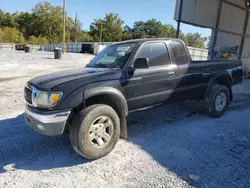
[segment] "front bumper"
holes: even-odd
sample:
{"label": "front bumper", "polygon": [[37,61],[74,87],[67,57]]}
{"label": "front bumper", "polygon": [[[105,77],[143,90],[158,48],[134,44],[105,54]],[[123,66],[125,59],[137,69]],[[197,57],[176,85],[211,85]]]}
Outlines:
{"label": "front bumper", "polygon": [[43,112],[36,110],[33,109],[27,106],[26,105],[25,116],[25,120],[26,122],[32,129],[41,134],[49,136],[55,136],[62,135],[64,132],[67,121],[71,112],[70,110],[61,112]]}

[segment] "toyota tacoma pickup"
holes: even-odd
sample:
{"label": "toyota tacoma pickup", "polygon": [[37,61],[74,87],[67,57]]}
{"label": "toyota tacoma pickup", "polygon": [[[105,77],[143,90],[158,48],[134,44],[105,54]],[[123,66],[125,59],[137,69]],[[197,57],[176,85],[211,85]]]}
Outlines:
{"label": "toyota tacoma pickup", "polygon": [[228,106],[233,100],[232,86],[242,82],[243,73],[242,62],[239,60],[192,61],[188,49],[183,41],[178,39],[141,39],[121,42],[110,45],[104,49],[85,67],[75,70],[64,72],[55,73],[37,77],[27,82],[24,92],[26,103],[25,118],[28,125],[36,131],[44,135],[53,136],[61,135],[68,132],[72,146],[77,153],[89,159],[98,159],[110,153],[114,148],[120,136],[127,139],[127,124],[126,117],[132,112],[146,109],[163,104],[178,101],[192,100],[203,101],[209,115],[213,117],[219,117],[223,115]]}

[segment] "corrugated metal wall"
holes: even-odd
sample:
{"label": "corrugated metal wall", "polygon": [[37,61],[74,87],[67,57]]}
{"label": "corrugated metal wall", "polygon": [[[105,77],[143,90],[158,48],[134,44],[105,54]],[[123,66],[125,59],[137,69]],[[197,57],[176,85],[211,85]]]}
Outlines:
{"label": "corrugated metal wall", "polygon": [[227,47],[231,47],[239,45],[241,41],[241,36],[227,33],[223,32],[218,32],[217,36],[217,40],[215,46],[216,49],[213,49],[217,51],[217,50],[221,50],[223,48]]}
{"label": "corrugated metal wall", "polygon": [[248,24],[246,25],[248,25],[246,33],[247,36],[250,36],[250,15],[249,17]]}
{"label": "corrugated metal wall", "polygon": [[229,2],[237,5],[243,8],[245,8],[245,0],[226,0]]}
{"label": "corrugated metal wall", "polygon": [[240,34],[244,33],[243,32],[244,24],[245,20],[246,12],[241,9],[240,9],[229,4],[223,3],[222,4],[220,19],[219,24],[219,29],[235,33]]}
{"label": "corrugated metal wall", "polygon": [[[246,37],[244,34],[244,27],[247,13],[245,9],[246,7],[245,0],[225,0],[221,1],[221,9],[219,8],[220,0],[183,0],[183,6],[181,22],[190,24],[192,25],[210,28],[213,30],[211,37],[211,45],[209,49],[209,57],[218,57],[217,54],[222,50],[228,47],[241,46],[242,38],[245,37],[245,41],[241,58],[244,64],[245,71],[250,73],[250,17],[247,24]],[[176,0],[176,10],[174,18],[176,20],[178,20],[179,5],[181,0]],[[217,17],[218,19],[218,28],[216,28]]]}
{"label": "corrugated metal wall", "polygon": [[[182,19],[181,19],[183,22],[187,22],[206,27],[215,27],[216,23],[217,14],[218,10],[219,2],[218,0],[183,0],[183,4]],[[180,1],[181,0],[177,0],[176,3],[176,9],[174,19],[177,20],[178,20],[179,5]]]}

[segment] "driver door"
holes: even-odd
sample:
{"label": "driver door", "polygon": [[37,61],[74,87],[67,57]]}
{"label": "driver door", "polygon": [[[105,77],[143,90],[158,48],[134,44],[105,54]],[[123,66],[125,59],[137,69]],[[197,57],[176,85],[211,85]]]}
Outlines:
{"label": "driver door", "polygon": [[162,103],[168,101],[176,85],[175,79],[177,70],[177,66],[171,64],[168,50],[166,44],[163,42],[147,42],[142,45],[139,50],[137,54],[135,59],[140,58],[149,58],[149,67],[141,69],[135,69],[132,67],[128,69],[127,74],[127,89],[126,87],[127,94],[127,98],[129,110],[133,110],[150,106]]}

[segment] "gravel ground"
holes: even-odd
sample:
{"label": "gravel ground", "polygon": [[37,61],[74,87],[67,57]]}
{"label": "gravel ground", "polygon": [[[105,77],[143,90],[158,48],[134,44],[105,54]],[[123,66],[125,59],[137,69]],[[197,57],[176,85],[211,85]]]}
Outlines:
{"label": "gravel ground", "polygon": [[[129,140],[121,139],[113,152],[104,158],[94,161],[89,161],[78,156],[71,147],[67,135],[59,137],[48,137],[37,134],[26,125],[23,118],[24,107],[23,88],[27,80],[35,76],[61,70],[83,67],[93,56],[80,54],[65,54],[62,60],[53,60],[53,53],[37,52],[26,54],[22,52],[0,51],[0,183],[0,187],[22,187],[26,188],[33,187],[124,187],[220,187],[230,188],[241,187],[250,187],[249,175],[250,159],[250,106],[250,89],[241,89],[250,87],[250,82],[246,82],[241,86],[235,87],[235,102],[224,116],[218,119],[213,119],[203,115],[199,104],[191,103],[174,104],[157,108],[147,111],[131,114],[128,119],[129,125]],[[5,171],[4,166],[14,163],[15,167]],[[199,176],[196,178],[190,179],[190,175]]]}

